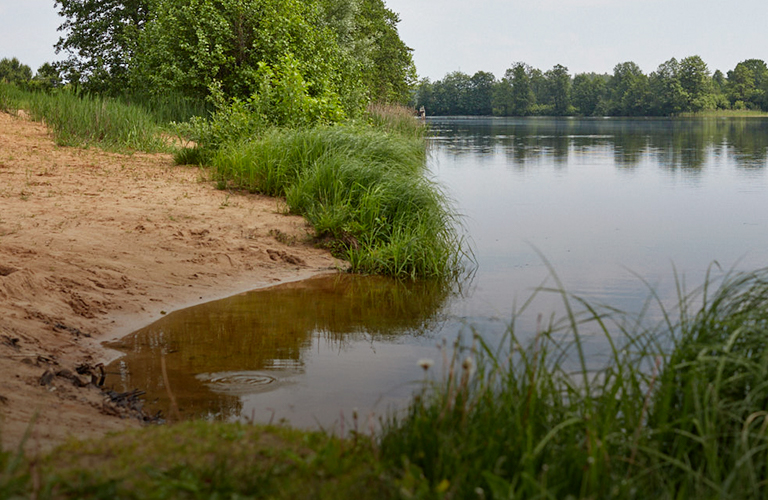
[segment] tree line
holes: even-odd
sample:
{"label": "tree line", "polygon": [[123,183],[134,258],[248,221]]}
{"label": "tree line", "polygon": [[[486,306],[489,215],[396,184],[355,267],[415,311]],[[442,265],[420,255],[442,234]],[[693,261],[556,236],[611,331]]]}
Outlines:
{"label": "tree line", "polygon": [[665,116],[721,109],[768,111],[768,68],[763,60],[751,59],[738,63],[734,69],[724,74],[719,70],[711,73],[706,63],[698,55],[679,60],[673,58],[663,63],[653,72],[646,76],[635,62],[624,62],[616,65],[612,74],[580,73],[572,77],[565,66],[559,64],[545,72],[521,62],[513,64],[499,80],[490,72],[479,71],[472,76],[458,71],[447,74],[443,79],[433,82],[423,79],[417,83],[413,103],[432,115],[527,116],[537,115],[552,116]]}

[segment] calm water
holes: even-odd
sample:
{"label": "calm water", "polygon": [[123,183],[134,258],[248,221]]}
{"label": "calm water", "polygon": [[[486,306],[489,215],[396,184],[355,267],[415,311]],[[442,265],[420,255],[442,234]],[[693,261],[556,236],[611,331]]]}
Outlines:
{"label": "calm water", "polygon": [[[476,328],[491,342],[499,342],[515,303],[520,304],[541,284],[554,284],[540,253],[549,261],[566,288],[592,301],[637,311],[649,294],[639,275],[670,301],[674,299],[674,268],[691,287],[701,283],[708,267],[715,261],[723,268],[753,269],[768,266],[768,119],[662,120],[480,119],[433,119],[430,167],[462,213],[478,264],[474,277],[459,291],[432,286],[399,284],[386,279],[345,276],[309,280],[245,294],[170,314],[117,344],[127,355],[111,366],[109,383],[124,391],[136,387],[146,390],[150,406],[172,416],[159,360],[164,357],[171,389],[184,418],[287,420],[296,425],[333,428],[357,410],[363,426],[370,416],[379,417],[392,407],[403,407],[423,376],[417,362],[421,358],[441,358],[436,345]],[[541,295],[520,322],[523,331],[534,332],[536,316],[560,311],[556,295]],[[598,353],[601,344],[596,338],[592,349]]]}

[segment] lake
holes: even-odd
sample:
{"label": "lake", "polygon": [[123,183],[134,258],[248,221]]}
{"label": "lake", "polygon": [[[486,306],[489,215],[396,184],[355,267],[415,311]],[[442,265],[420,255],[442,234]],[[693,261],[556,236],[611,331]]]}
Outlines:
{"label": "lake", "polygon": [[[539,287],[557,284],[552,272],[567,290],[596,303],[638,313],[653,289],[665,303],[675,303],[676,277],[691,290],[702,283],[709,269],[716,277],[731,269],[752,270],[768,266],[768,118],[665,119],[552,119],[429,118],[431,132],[429,170],[453,200],[477,260],[469,277],[454,288],[426,283],[408,284],[378,277],[340,276],[320,278],[259,290],[175,312],[113,345],[127,354],[110,366],[107,384],[119,390],[145,389],[149,409],[174,418],[169,396],[174,395],[181,418],[276,422],[285,420],[297,426],[334,429],[374,425],[379,417],[404,406],[425,377],[417,361],[434,358],[439,374],[444,345],[477,331],[491,344],[500,342],[514,311]],[[539,315],[562,314],[561,300],[556,293],[541,293],[515,323],[522,337],[534,335]],[[598,336],[587,351],[597,356],[603,346]]]}

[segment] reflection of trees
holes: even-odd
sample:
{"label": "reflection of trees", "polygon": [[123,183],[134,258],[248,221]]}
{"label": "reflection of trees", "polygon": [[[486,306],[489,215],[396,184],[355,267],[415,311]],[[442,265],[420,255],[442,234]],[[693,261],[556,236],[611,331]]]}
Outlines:
{"label": "reflection of trees", "polygon": [[570,152],[588,153],[591,148],[611,148],[616,168],[634,168],[645,158],[653,159],[664,169],[680,169],[691,175],[699,175],[711,156],[721,154],[724,147],[729,148],[738,167],[747,168],[764,168],[768,159],[768,120],[740,118],[714,119],[590,119],[522,118],[502,119],[485,118],[448,121],[434,121],[433,129],[440,135],[434,140],[454,155],[481,154],[502,150],[514,167],[532,165],[552,159],[556,165],[566,164]]}
{"label": "reflection of trees", "polygon": [[159,408],[169,415],[169,404],[163,381],[160,358],[164,355],[171,387],[184,417],[227,416],[240,414],[240,403],[237,397],[210,391],[204,383],[194,377],[198,374],[231,371],[259,371],[276,369],[301,372],[304,352],[311,346],[313,337],[320,336],[327,341],[340,344],[359,337],[386,339],[408,332],[417,333],[432,329],[451,290],[449,285],[435,282],[405,283],[385,278],[339,275],[308,280],[256,291],[178,311],[112,345],[127,354],[108,369],[115,373],[123,363],[128,373],[123,381],[111,376],[107,384],[123,384],[122,390],[137,388],[147,391],[147,401],[159,400]]}
{"label": "reflection of trees", "polygon": [[768,161],[768,122],[765,120],[759,120],[743,118],[730,120],[722,127],[727,129],[728,144],[739,167],[751,169],[758,168],[765,168]]}

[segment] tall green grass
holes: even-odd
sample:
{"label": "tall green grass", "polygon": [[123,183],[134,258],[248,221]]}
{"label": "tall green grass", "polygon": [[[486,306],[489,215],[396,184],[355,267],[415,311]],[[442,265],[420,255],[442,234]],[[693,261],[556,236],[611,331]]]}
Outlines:
{"label": "tall green grass", "polygon": [[[450,498],[766,498],[768,487],[768,269],[753,273],[729,275],[717,288],[710,281],[704,288],[688,294],[681,290],[677,312],[661,308],[665,320],[653,328],[639,327],[643,322],[608,308],[599,308],[561,291],[568,313],[564,320],[542,324],[533,341],[524,345],[511,323],[503,347],[489,346],[476,334],[473,347],[456,348],[448,361],[448,375],[428,384],[405,415],[388,419],[380,443],[382,459],[412,485],[410,493],[442,491]],[[609,347],[608,363],[598,367],[584,355],[585,335],[602,335]]]}
{"label": "tall green grass", "polygon": [[118,98],[78,95],[66,89],[49,92],[21,90],[12,85],[0,83],[0,110],[13,113],[23,109],[35,120],[44,122],[51,130],[58,144],[68,146],[86,146],[93,145],[112,150],[138,150],[150,152],[165,151],[171,149],[162,137],[163,130],[169,128],[168,121],[175,118],[186,119],[198,113],[205,113],[205,106],[199,103],[169,96],[151,99],[134,96]]}
{"label": "tall green grass", "polygon": [[423,121],[418,119],[413,108],[390,104],[382,103],[376,103],[368,106],[367,111],[368,118],[371,124],[378,128],[406,136],[420,138],[424,137],[428,129]]}
{"label": "tall green grass", "polygon": [[212,162],[215,174],[222,186],[245,189],[273,196],[284,196],[291,211],[304,216],[315,229],[317,239],[327,245],[338,255],[351,263],[353,271],[416,278],[447,277],[460,272],[465,250],[449,200],[437,184],[428,178],[426,170],[426,152],[423,140],[368,127],[337,127],[272,131],[259,139],[227,146],[216,155]]}
{"label": "tall green grass", "polygon": [[140,107],[150,114],[156,123],[162,127],[169,128],[169,124],[174,123],[186,122],[195,117],[208,117],[213,110],[213,106],[205,100],[191,98],[175,93],[169,93],[161,95],[154,95],[138,93],[129,93],[118,97],[119,101],[127,105]]}
{"label": "tall green grass", "polygon": [[30,94],[25,102],[33,119],[43,122],[52,130],[58,144],[68,146],[98,145],[112,149],[128,149],[152,152],[167,149],[159,134],[159,128],[153,117],[145,110],[138,106],[131,106],[114,99],[97,97],[79,96],[66,92],[48,94],[39,92]]}

